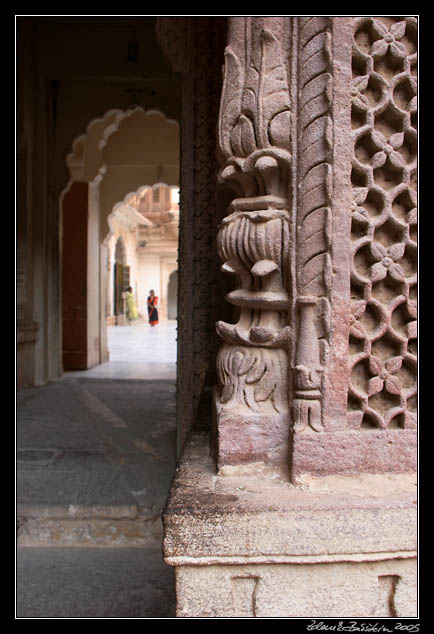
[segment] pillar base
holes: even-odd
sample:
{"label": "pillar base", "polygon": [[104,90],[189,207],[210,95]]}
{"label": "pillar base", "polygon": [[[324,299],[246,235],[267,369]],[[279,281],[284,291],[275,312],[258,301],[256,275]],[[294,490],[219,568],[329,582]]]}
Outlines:
{"label": "pillar base", "polygon": [[379,474],[417,472],[417,429],[387,430],[377,429],[363,432],[348,430],[316,433],[307,431],[299,434],[291,435],[291,480],[295,482],[306,473],[315,476],[344,475],[350,476],[362,473]]}
{"label": "pillar base", "polygon": [[217,476],[210,455],[207,433],[198,433],[191,436],[180,462],[164,513],[164,555],[166,563],[176,567],[178,617],[282,617],[362,618],[369,617],[417,617],[416,555],[417,523],[415,473],[323,477],[305,476],[296,485],[289,483],[284,474],[271,470],[263,463],[241,467],[227,467]]}

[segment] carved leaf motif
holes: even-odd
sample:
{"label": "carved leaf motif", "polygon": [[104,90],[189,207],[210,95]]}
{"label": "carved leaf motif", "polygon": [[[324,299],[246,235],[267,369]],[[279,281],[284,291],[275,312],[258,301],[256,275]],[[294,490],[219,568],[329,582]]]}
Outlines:
{"label": "carved leaf motif", "polygon": [[384,381],[379,377],[374,377],[369,380],[368,385],[368,396],[372,396],[382,391],[384,383]]}
{"label": "carved leaf motif", "polygon": [[371,55],[374,56],[382,56],[386,54],[388,49],[388,44],[382,39],[375,41],[371,48]]}
{"label": "carved leaf motif", "polygon": [[405,243],[397,243],[395,244],[390,246],[387,252],[389,256],[390,257],[396,262],[404,256],[405,248]]}
{"label": "carved leaf motif", "polygon": [[390,394],[399,395],[401,392],[401,386],[398,378],[394,376],[390,376],[385,380],[386,389]]}
{"label": "carved leaf motif", "polygon": [[377,242],[372,242],[370,246],[370,249],[372,254],[377,261],[382,260],[387,255],[387,251],[386,249],[381,243]]}
{"label": "carved leaf motif", "polygon": [[219,144],[222,152],[226,159],[232,155],[231,140],[231,134],[241,112],[242,89],[244,78],[244,72],[240,61],[230,46],[227,46],[225,52],[225,58],[224,77],[221,100],[219,123]]}
{"label": "carved leaf motif", "polygon": [[399,40],[400,39],[404,36],[406,28],[406,22],[404,21],[399,21],[397,22],[396,22],[391,26],[389,30],[391,34],[393,34],[395,38]]}
{"label": "carved leaf motif", "polygon": [[274,271],[278,269],[278,265],[274,261],[266,259],[262,259],[264,260],[260,260],[252,267],[251,272],[254,276],[258,277],[262,277],[269,274]]}
{"label": "carved leaf motif", "polygon": [[393,134],[389,139],[388,142],[394,149],[396,149],[402,146],[404,141],[404,135],[402,132],[400,133]]}
{"label": "carved leaf motif", "polygon": [[412,429],[416,429],[417,427],[417,416],[416,414],[412,412],[406,411],[405,416],[405,428]]}
{"label": "carved leaf motif", "polygon": [[321,412],[321,405],[319,401],[315,400],[294,399],[293,405],[294,432],[299,433],[305,430],[309,426],[316,431],[322,431]]}
{"label": "carved leaf motif", "polygon": [[259,111],[258,121],[260,128],[260,133],[262,148],[270,144],[266,134],[269,124],[274,116],[289,108],[290,100],[287,82],[287,75],[281,52],[281,46],[274,34],[269,31],[264,29],[261,34],[261,66],[260,81],[258,93]]}
{"label": "carved leaf motif", "polygon": [[385,164],[387,157],[385,152],[384,151],[380,151],[373,155],[372,159],[371,160],[371,164],[373,168],[377,168],[382,166]]}
{"label": "carved leaf motif", "polygon": [[393,263],[392,263],[389,268],[389,272],[391,277],[396,280],[399,281],[403,281],[404,279],[404,273],[402,267],[397,264]]}
{"label": "carved leaf motif", "polygon": [[328,254],[324,253],[315,256],[305,264],[299,276],[300,288],[302,288],[304,294],[309,295],[321,296],[328,288],[330,284],[330,267]]}
{"label": "carved leaf motif", "polygon": [[274,144],[285,149],[289,149],[289,138],[288,115],[284,113],[289,110],[290,100],[286,67],[279,41],[270,30],[265,28],[259,35],[259,39],[256,55],[254,48],[254,53],[251,64],[248,70],[243,97],[242,112],[251,118],[254,124],[255,134],[258,148],[264,149]]}
{"label": "carved leaf motif", "polygon": [[369,359],[369,365],[370,369],[373,373],[378,374],[383,370],[383,365],[381,361],[372,355]]}
{"label": "carved leaf motif", "polygon": [[395,56],[400,57],[404,57],[408,54],[407,53],[405,46],[400,42],[395,41],[390,44],[390,47],[391,51]]}
{"label": "carved leaf motif", "polygon": [[397,168],[404,168],[406,164],[404,159],[402,155],[398,152],[394,151],[389,154],[389,159],[392,165]]}
{"label": "carved leaf motif", "polygon": [[235,373],[239,376],[245,375],[249,373],[255,365],[256,361],[255,357],[251,357],[249,352],[240,353],[242,351],[238,351],[234,356],[239,363],[234,367]]}
{"label": "carved leaf motif", "polygon": [[402,358],[400,357],[394,357],[390,359],[389,359],[385,362],[385,366],[388,371],[389,372],[394,373],[400,370],[402,366]]}
{"label": "carved leaf motif", "polygon": [[388,30],[386,26],[380,21],[373,18],[372,19],[372,25],[374,32],[376,32],[379,37],[382,38],[387,34]]}
{"label": "carved leaf motif", "polygon": [[261,379],[264,375],[266,371],[266,364],[257,356],[255,356],[253,362],[250,366],[248,373],[245,380],[247,384],[251,384],[255,383]]}
{"label": "carved leaf motif", "polygon": [[411,300],[410,299],[407,303],[407,307],[409,314],[412,318],[416,319],[418,315],[417,304],[415,301]]}
{"label": "carved leaf motif", "polygon": [[417,210],[418,209],[414,208],[408,213],[407,220],[408,224],[416,224],[418,220],[417,214]]}
{"label": "carved leaf motif", "polygon": [[231,135],[231,144],[233,152],[236,156],[247,157],[257,149],[254,129],[252,121],[249,118],[242,114],[239,118],[237,123],[234,128]]}
{"label": "carved leaf motif", "polygon": [[273,376],[272,372],[266,372],[261,379],[259,383],[255,388],[254,393],[255,401],[259,402],[268,400],[272,394],[276,386],[276,381]]}
{"label": "carved leaf motif", "polygon": [[353,81],[353,85],[360,91],[364,90],[367,88],[369,81],[369,75],[363,75],[365,76],[360,76],[355,78]]}
{"label": "carved leaf motif", "polygon": [[271,120],[269,126],[269,135],[270,141],[273,146],[289,150],[291,150],[290,128],[291,122],[291,112],[288,110],[276,114]]}
{"label": "carved leaf motif", "polygon": [[410,322],[407,325],[407,335],[408,339],[416,339],[418,334],[417,321],[415,320]]}
{"label": "carved leaf motif", "polygon": [[350,332],[351,334],[358,338],[363,339],[364,339],[366,334],[360,322],[356,321],[351,325]]}

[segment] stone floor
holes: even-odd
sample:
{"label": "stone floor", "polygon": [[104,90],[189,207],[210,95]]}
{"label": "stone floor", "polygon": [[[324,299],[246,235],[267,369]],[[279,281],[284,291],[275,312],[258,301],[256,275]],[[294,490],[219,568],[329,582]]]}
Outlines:
{"label": "stone floor", "polygon": [[161,515],[176,465],[175,388],[176,364],[176,322],[163,322],[153,329],[145,323],[108,328],[110,362],[84,372],[68,372],[60,379],[44,386],[28,388],[18,393],[16,434],[17,456],[16,483],[18,536],[17,559],[16,618],[173,618],[175,614],[174,570],[163,562],[161,551],[162,530]]}
{"label": "stone floor", "polygon": [[96,378],[139,379],[162,379],[167,380],[176,378],[176,321],[161,321],[158,326],[151,327],[145,322],[141,321],[129,326],[114,326],[108,327],[108,345],[110,352],[110,361],[85,372],[66,373],[67,377],[70,373],[77,377]]}

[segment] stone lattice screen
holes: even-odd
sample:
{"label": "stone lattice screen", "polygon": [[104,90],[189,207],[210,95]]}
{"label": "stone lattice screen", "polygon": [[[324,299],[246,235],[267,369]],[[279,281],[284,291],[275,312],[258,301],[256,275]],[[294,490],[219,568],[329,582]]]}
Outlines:
{"label": "stone lattice screen", "polygon": [[355,429],[368,428],[407,429],[416,428],[416,389],[417,363],[416,359],[417,313],[416,303],[417,227],[416,207],[417,111],[416,95],[417,85],[417,27],[415,18],[362,18],[354,21],[352,103],[353,148],[354,152],[351,180],[353,188],[352,228],[351,311],[350,351],[351,371],[349,398],[349,426]]}

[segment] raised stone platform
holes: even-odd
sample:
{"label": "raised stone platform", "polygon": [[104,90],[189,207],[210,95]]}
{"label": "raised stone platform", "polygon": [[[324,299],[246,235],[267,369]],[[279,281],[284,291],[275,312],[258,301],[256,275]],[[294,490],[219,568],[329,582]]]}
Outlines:
{"label": "raised stone platform", "polygon": [[177,617],[393,617],[417,617],[416,560],[417,513],[416,478],[415,473],[302,478],[297,485],[290,484],[286,474],[268,470],[263,464],[226,468],[217,476],[210,455],[207,433],[198,433],[191,436],[178,468],[163,518],[165,530],[164,549],[165,561],[177,568]]}

